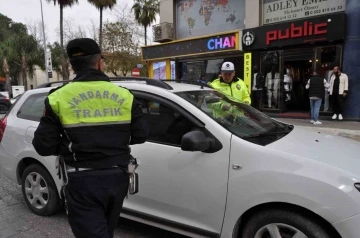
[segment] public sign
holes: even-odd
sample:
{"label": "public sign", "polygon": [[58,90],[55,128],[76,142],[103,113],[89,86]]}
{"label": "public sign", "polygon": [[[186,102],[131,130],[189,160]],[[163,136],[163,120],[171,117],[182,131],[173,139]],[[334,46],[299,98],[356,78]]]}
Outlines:
{"label": "public sign", "polygon": [[244,81],[249,91],[250,94],[251,92],[251,83],[252,65],[252,53],[245,53],[244,56]]}
{"label": "public sign", "polygon": [[267,25],[255,28],[243,30],[243,36],[253,35],[254,41],[249,44],[242,44],[245,51],[257,49],[263,49],[273,47],[278,47],[314,43],[330,41],[331,42],[338,40],[343,40],[345,37],[345,13],[336,13],[338,14],[324,15],[319,17],[299,20],[291,22],[286,22],[277,24]]}
{"label": "public sign", "polygon": [[53,75],[51,74],[53,73],[52,66],[51,51],[49,50],[50,51],[46,51],[46,67],[48,75],[48,78],[52,78]]}
{"label": "public sign", "polygon": [[139,77],[140,75],[140,70],[138,68],[134,68],[132,71],[132,76],[135,77]]}
{"label": "public sign", "polygon": [[346,0],[264,0],[263,9],[263,24],[270,24],[300,19],[304,18],[313,17],[339,12],[345,11],[346,5]]}

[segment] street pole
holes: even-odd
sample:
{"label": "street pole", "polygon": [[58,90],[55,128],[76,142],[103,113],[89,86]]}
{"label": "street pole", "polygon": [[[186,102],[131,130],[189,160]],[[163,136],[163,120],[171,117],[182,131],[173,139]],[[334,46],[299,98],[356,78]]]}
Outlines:
{"label": "street pole", "polygon": [[43,14],[42,0],[40,0],[41,10],[42,21],[43,35],[44,47],[44,51],[45,67],[45,72],[47,80],[48,83],[49,81],[48,71],[47,64],[47,48],[46,43],[45,30]]}

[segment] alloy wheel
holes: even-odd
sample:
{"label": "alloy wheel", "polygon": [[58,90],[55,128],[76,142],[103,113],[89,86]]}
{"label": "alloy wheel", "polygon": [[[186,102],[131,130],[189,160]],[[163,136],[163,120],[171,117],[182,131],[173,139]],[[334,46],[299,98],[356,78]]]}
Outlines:
{"label": "alloy wheel", "polygon": [[28,200],[32,206],[38,209],[43,209],[47,204],[49,200],[49,195],[48,186],[45,180],[40,174],[35,172],[31,172],[26,178],[25,183],[25,193]]}
{"label": "alloy wheel", "polygon": [[292,226],[286,224],[278,223],[273,223],[265,226],[264,226],[257,231],[254,238],[307,238],[307,236],[302,232],[296,228]]}

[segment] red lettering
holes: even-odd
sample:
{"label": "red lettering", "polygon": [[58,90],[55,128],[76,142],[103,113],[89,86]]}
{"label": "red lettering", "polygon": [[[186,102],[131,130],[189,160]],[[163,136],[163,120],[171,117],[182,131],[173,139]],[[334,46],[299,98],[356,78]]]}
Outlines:
{"label": "red lettering", "polygon": [[309,24],[309,34],[308,32],[309,36],[313,35],[313,24],[311,21]]}
{"label": "red lettering", "polygon": [[266,35],[266,44],[268,45],[271,43],[269,42],[277,39],[277,31],[269,31],[271,32],[267,32]]}
{"label": "red lettering", "polygon": [[[315,35],[326,34],[327,32],[327,25],[329,24],[325,23],[319,23],[321,24],[316,24],[314,28],[314,33]],[[321,28],[325,28],[323,29],[321,31]]]}
{"label": "red lettering", "polygon": [[302,26],[296,27],[295,28],[295,24],[291,24],[291,36],[292,38],[301,37],[303,36],[303,30]]}
{"label": "red lettering", "polygon": [[278,30],[270,31],[266,33],[266,45],[271,45],[269,44],[273,41],[280,40],[292,38],[297,38],[306,36],[319,35],[325,34],[327,33],[327,29],[328,23],[324,23],[314,24],[311,22],[305,21],[303,25],[304,26],[296,26],[296,25],[292,23],[289,28],[288,28],[284,30]]}

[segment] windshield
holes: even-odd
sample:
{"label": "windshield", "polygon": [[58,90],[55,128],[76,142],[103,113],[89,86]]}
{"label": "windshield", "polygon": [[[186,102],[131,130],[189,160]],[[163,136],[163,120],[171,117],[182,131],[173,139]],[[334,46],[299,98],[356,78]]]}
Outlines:
{"label": "windshield", "polygon": [[291,131],[293,127],[286,124],[281,123],[274,120],[250,106],[242,103],[231,97],[226,96],[218,92],[210,90],[200,90],[198,91],[177,92],[176,94],[191,103],[232,133],[239,137],[254,143],[262,145],[266,145],[280,139]]}

